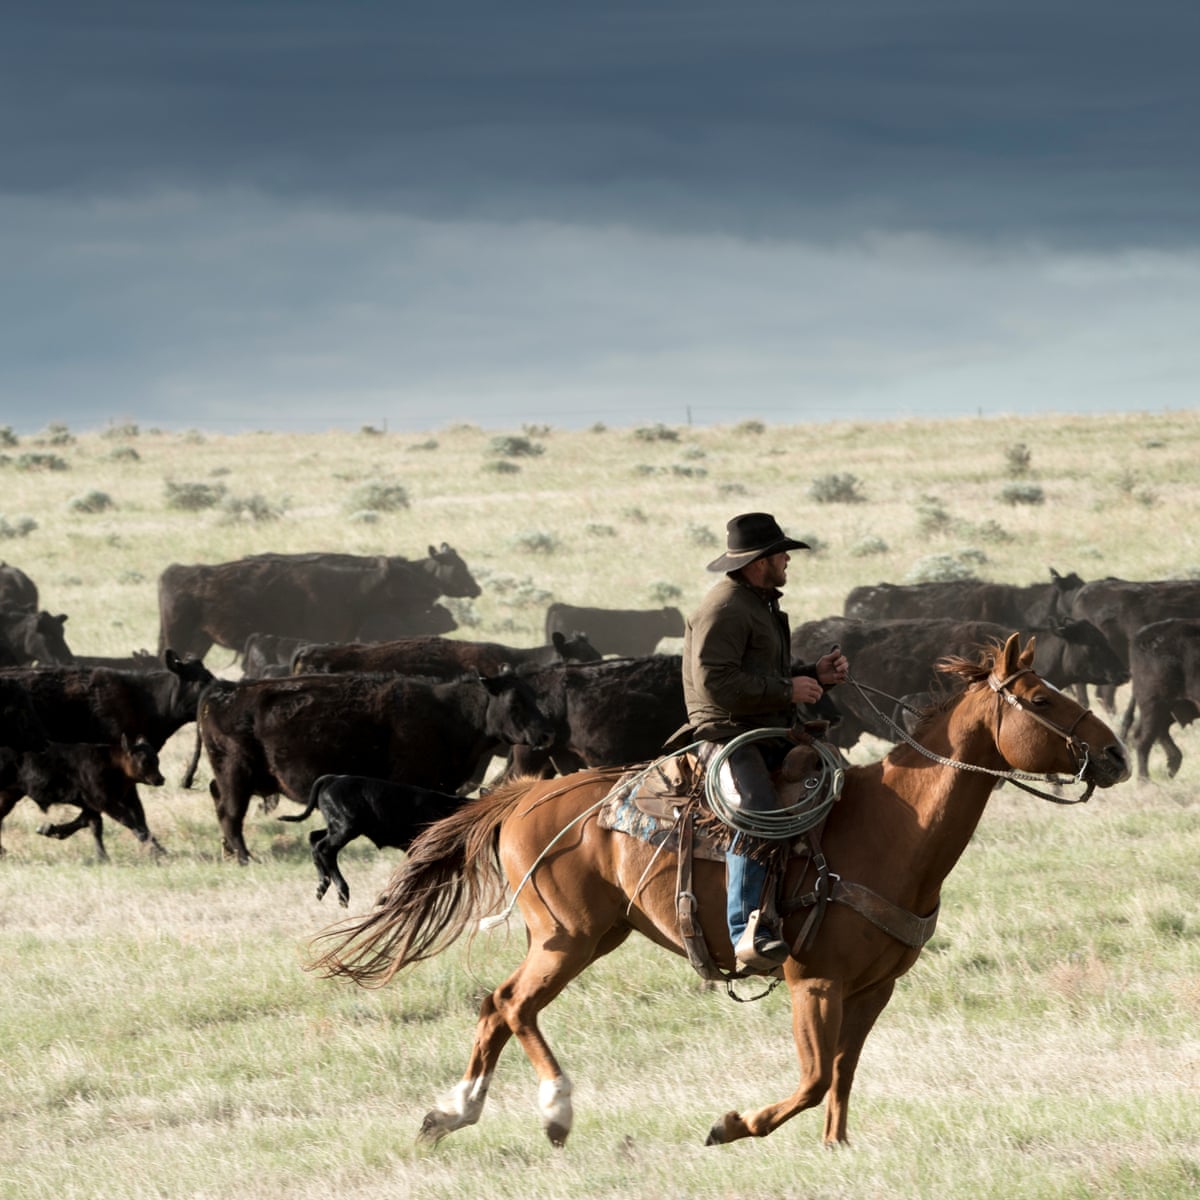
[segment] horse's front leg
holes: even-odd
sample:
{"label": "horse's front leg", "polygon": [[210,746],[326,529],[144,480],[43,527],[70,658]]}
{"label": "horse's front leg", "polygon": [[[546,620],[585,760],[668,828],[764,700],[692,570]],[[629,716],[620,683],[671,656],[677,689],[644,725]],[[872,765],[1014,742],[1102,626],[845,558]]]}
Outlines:
{"label": "horse's front leg", "polygon": [[824,1143],[829,1146],[847,1142],[848,1102],[859,1058],[866,1039],[876,1020],[891,998],[896,981],[892,979],[871,990],[847,999],[843,1007],[841,1035],[834,1061],[832,1084],[827,1103],[824,1132]]}
{"label": "horse's front leg", "polygon": [[797,1090],[786,1100],[743,1115],[735,1111],[728,1112],[713,1124],[706,1141],[708,1145],[723,1144],[748,1137],[765,1137],[786,1121],[800,1112],[819,1104],[829,1090],[833,1078],[835,1049],[839,1041],[843,1011],[840,985],[828,980],[797,978],[791,972],[798,970],[793,960],[784,966],[791,994],[794,1039],[800,1063],[801,1077]]}

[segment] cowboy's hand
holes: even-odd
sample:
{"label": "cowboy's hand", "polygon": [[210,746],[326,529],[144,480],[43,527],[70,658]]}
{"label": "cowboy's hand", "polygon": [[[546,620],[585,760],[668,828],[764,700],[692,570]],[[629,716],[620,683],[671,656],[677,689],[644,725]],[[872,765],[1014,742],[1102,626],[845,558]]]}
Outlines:
{"label": "cowboy's hand", "polygon": [[844,682],[847,677],[849,663],[847,659],[837,648],[818,659],[815,665],[817,677],[822,684],[829,686]]}
{"label": "cowboy's hand", "polygon": [[802,676],[798,675],[792,677],[792,703],[797,704],[812,704],[819,700],[823,694],[822,685],[815,679],[810,676]]}

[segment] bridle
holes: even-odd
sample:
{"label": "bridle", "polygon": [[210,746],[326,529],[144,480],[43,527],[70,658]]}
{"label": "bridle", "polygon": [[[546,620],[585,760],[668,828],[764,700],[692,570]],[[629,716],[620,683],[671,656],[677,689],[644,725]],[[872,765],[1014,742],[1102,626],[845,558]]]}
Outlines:
{"label": "bridle", "polygon": [[1025,674],[1035,674],[1030,668],[1021,668],[1004,678],[1000,678],[992,671],[985,680],[997,697],[996,726],[994,736],[998,746],[1001,720],[1005,703],[1063,738],[1075,759],[1078,769],[1072,780],[1050,773],[1035,774],[1012,769],[998,770],[945,757],[921,745],[890,717],[877,707],[860,684],[847,673],[847,681],[853,685],[869,706],[908,746],[935,762],[962,770],[985,774],[1012,782],[1017,787],[1054,803],[1066,805],[1088,802],[1095,788],[1094,781],[1087,781],[1084,793],[1077,797],[1068,797],[1040,790],[1022,781],[1035,781],[1060,786],[1070,783],[1084,783],[1084,776],[1090,763],[1090,749],[1087,743],[1077,737],[1074,732],[1082,720],[1090,714],[1090,709],[1083,709],[1069,727],[1062,726],[1039,714],[1009,688],[1014,680]]}

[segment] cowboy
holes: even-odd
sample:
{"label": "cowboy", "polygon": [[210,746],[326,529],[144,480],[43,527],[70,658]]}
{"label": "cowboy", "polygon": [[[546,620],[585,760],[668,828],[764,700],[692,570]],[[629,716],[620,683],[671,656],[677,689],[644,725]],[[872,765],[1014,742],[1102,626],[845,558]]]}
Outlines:
{"label": "cowboy", "polygon": [[[777,804],[771,776],[791,746],[784,735],[793,723],[795,705],[817,703],[826,689],[847,678],[848,661],[836,648],[810,665],[792,671],[788,619],[778,606],[792,550],[809,550],[809,545],[785,535],[771,514],[756,512],[737,515],[727,522],[727,550],[706,568],[726,576],[711,588],[685,627],[682,672],[690,735],[707,743],[698,756],[707,762],[721,745],[752,729],[779,728],[781,738],[750,741],[736,748],[722,765],[720,781],[728,801],[750,811],[770,810]],[[737,851],[737,836],[727,854],[727,920],[739,972],[773,972],[788,956],[789,946],[761,913],[766,867]]]}

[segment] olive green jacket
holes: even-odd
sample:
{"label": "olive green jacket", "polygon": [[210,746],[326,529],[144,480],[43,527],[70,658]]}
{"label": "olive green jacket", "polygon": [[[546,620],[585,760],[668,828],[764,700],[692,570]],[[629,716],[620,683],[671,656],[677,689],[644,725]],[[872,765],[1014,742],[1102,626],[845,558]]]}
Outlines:
{"label": "olive green jacket", "polygon": [[[769,727],[789,728],[793,719],[789,623],[778,604],[780,591],[757,588],[729,574],[711,588],[685,627],[682,667],[684,696],[689,724],[669,741],[670,746],[684,733],[707,740],[724,741],[748,730]],[[815,675],[815,669],[807,668],[795,673]]]}

